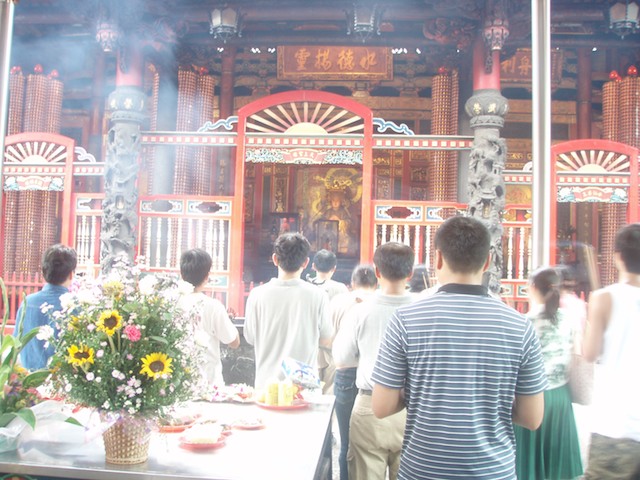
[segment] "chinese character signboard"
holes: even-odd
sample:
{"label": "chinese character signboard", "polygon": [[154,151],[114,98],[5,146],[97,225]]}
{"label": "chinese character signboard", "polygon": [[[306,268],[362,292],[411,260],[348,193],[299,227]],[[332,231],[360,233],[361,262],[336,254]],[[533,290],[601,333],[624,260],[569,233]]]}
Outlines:
{"label": "chinese character signboard", "polygon": [[393,80],[393,57],[389,48],[383,47],[351,46],[347,47],[327,46],[279,46],[278,51],[278,79],[298,80],[308,78],[333,80],[340,79]]}
{"label": "chinese character signboard", "polygon": [[[518,49],[512,57],[505,61],[501,62],[501,82],[508,83],[530,84],[532,80],[532,53],[531,49]],[[563,57],[561,50],[551,50],[551,81],[553,85],[560,85],[562,78]]]}

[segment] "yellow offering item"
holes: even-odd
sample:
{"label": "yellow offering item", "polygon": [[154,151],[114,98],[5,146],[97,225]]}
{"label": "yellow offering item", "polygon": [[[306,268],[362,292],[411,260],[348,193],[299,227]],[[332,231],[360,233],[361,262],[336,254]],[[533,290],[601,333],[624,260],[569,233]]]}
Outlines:
{"label": "yellow offering item", "polygon": [[294,395],[293,388],[294,388],[291,382],[279,382],[278,387],[278,406],[289,406],[293,404],[293,399]]}
{"label": "yellow offering item", "polygon": [[264,398],[264,402],[266,405],[281,406],[289,406],[293,404],[294,396],[298,388],[289,381],[282,381],[280,382],[273,382],[268,384],[267,387]]}
{"label": "yellow offering item", "polygon": [[266,405],[278,405],[279,391],[279,383],[275,382],[277,383],[272,383],[268,384],[267,389],[265,401]]}

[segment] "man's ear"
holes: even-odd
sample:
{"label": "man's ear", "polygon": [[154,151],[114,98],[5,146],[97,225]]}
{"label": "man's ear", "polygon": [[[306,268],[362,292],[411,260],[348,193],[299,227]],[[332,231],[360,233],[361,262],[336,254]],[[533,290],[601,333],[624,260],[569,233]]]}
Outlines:
{"label": "man's ear", "polygon": [[444,262],[442,254],[440,250],[436,250],[435,253],[436,253],[435,266],[436,270],[440,270],[443,268]]}
{"label": "man's ear", "polygon": [[309,264],[310,258],[309,260],[308,256],[301,268],[304,270],[307,266]]}
{"label": "man's ear", "polygon": [[278,266],[278,262],[277,257],[275,253],[273,253],[272,256],[272,261],[275,266]]}
{"label": "man's ear", "polygon": [[382,278],[378,267],[376,266],[374,266],[374,269],[376,277],[377,278],[379,279]]}
{"label": "man's ear", "polygon": [[491,253],[489,253],[486,260],[482,270],[482,272],[486,272],[489,269],[491,261]]}

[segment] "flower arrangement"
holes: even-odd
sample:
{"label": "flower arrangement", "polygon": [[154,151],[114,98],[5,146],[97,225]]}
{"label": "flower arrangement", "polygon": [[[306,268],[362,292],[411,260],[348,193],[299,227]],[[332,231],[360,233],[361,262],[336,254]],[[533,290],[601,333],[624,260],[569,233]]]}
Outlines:
{"label": "flower arrangement", "polygon": [[[20,418],[33,428],[35,425],[36,419],[31,407],[41,400],[36,388],[41,385],[50,374],[49,370],[40,370],[30,373],[18,364],[19,354],[26,344],[39,334],[39,329],[35,328],[25,333],[21,327],[15,336],[5,334],[5,328],[8,322],[9,308],[5,307],[0,334],[0,388],[0,428],[4,428],[16,418]],[[7,291],[4,282],[0,277],[0,287],[2,294],[2,301],[5,306],[9,306]]]}
{"label": "flower arrangement", "polygon": [[198,395],[200,391],[198,369],[200,350],[195,344],[192,323],[187,314],[178,308],[177,302],[180,295],[187,292],[188,288],[174,278],[141,272],[138,267],[118,263],[105,277],[83,282],[61,297],[62,310],[52,315],[59,328],[58,338],[54,340],[56,351],[52,360],[53,385],[62,397],[78,405],[131,416],[142,415],[155,416],[163,408]]}

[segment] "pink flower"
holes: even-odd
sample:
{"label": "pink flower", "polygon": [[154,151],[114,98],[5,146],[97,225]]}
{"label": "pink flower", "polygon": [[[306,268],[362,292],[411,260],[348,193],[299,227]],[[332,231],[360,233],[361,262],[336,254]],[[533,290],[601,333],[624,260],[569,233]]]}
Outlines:
{"label": "pink flower", "polygon": [[133,325],[128,325],[124,328],[124,332],[127,337],[131,342],[135,342],[139,341],[141,337],[141,333],[139,328],[137,326]]}

